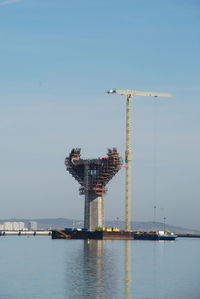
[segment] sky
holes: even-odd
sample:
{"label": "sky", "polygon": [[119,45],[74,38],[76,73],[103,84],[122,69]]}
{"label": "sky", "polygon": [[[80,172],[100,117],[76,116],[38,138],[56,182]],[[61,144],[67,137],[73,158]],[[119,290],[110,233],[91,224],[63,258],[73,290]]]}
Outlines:
{"label": "sky", "polygon": [[[60,0],[0,0],[0,166],[0,183],[0,219],[11,218],[40,218],[59,217],[83,219],[84,197],[79,195],[78,184],[65,169],[64,160],[73,147],[81,147],[82,158],[95,158],[105,156],[108,147],[116,147],[124,159],[125,145],[125,99],[121,96],[105,94],[107,89],[131,89],[141,91],[165,92],[173,94],[171,99],[144,97],[136,97],[133,101],[133,196],[132,219],[139,221],[153,221],[154,205],[156,205],[156,220],[162,222],[165,216],[167,223],[200,230],[199,210],[200,206],[199,172],[200,166],[200,141],[199,137],[200,125],[199,113],[200,109],[200,38],[200,2],[196,0],[170,0],[166,1],[154,0],[100,0],[76,0],[72,1]],[[121,169],[109,184],[106,199],[106,219],[113,220],[117,218],[124,221],[124,190],[125,170]]]}

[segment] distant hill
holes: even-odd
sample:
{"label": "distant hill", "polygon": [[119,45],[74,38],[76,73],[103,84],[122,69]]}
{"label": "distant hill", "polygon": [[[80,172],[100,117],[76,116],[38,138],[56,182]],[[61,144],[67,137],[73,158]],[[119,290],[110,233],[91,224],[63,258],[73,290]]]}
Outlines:
{"label": "distant hill", "polygon": [[[28,228],[28,223],[31,221],[37,221],[38,225],[38,229],[54,229],[58,228],[62,229],[66,227],[75,227],[79,228],[83,227],[83,221],[81,220],[72,219],[64,218],[55,218],[23,219],[19,219],[13,218],[15,219],[0,219],[0,223],[2,223],[8,221],[17,221],[15,222],[21,221],[25,223]],[[133,221],[131,227],[135,230],[142,230],[146,231],[155,230],[163,230],[164,228],[164,224],[160,222],[151,222]],[[199,230],[185,228],[171,225],[166,223],[165,225],[165,229],[173,232],[182,233],[200,233]],[[117,227],[121,229],[125,228],[124,227],[124,222],[115,220],[116,221],[106,221],[106,226],[109,227]]]}

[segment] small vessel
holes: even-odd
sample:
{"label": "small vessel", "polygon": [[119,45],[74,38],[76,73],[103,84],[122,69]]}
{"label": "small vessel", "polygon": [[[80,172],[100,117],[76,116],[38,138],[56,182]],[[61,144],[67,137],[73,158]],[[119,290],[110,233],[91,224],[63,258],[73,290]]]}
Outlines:
{"label": "small vessel", "polygon": [[148,232],[142,231],[136,231],[138,232],[134,232],[134,239],[137,240],[174,240],[178,237],[173,232],[165,231],[152,231]]}

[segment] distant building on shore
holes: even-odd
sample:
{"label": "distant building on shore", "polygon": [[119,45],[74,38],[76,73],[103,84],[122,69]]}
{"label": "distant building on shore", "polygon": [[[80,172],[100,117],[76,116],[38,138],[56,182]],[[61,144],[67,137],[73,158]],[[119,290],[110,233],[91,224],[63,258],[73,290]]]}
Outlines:
{"label": "distant building on shore", "polygon": [[1,224],[0,225],[0,230],[13,231],[22,231],[26,230],[25,225],[25,223],[23,222],[5,222]]}
{"label": "distant building on shore", "polygon": [[35,231],[38,229],[38,223],[35,221],[30,221],[28,224],[28,230]]}

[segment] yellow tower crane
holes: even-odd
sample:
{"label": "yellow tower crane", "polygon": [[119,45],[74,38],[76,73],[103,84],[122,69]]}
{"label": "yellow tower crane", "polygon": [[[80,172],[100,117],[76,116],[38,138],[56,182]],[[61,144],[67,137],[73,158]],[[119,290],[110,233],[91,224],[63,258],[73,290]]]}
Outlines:
{"label": "yellow tower crane", "polygon": [[132,195],[131,176],[132,153],[132,141],[131,143],[132,135],[132,98],[135,96],[142,96],[163,97],[171,97],[171,94],[165,93],[143,92],[141,92],[133,90],[108,90],[107,92],[108,94],[112,94],[125,95],[126,97],[126,144],[125,159],[126,165],[125,186],[125,230],[130,232],[131,228],[131,199]]}

